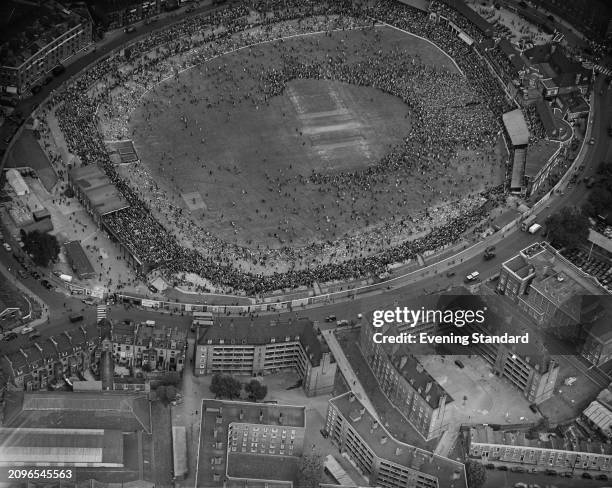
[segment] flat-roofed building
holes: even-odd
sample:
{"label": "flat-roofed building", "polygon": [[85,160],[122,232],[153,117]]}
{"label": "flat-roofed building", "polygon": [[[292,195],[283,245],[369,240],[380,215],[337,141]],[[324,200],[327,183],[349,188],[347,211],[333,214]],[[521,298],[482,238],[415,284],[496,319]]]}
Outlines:
{"label": "flat-roofed building", "polygon": [[497,288],[498,293],[508,296],[512,299],[539,324],[552,324],[557,327],[570,325],[594,320],[598,309],[596,295],[604,295],[608,293],[594,279],[579,272],[577,268],[546,243],[536,243],[524,249],[517,255],[502,263]]}
{"label": "flat-roofed building", "polygon": [[194,370],[195,375],[206,375],[216,373],[224,373],[250,375],[263,375],[290,369],[296,370],[302,379],[304,392],[309,396],[330,393],[333,388],[336,369],[336,362],[322,335],[315,330],[311,321],[305,318],[282,322],[263,317],[257,319],[242,317],[214,317],[213,325],[200,331],[195,349]]}
{"label": "flat-roofed building", "polygon": [[299,462],[304,449],[305,423],[305,406],[277,405],[235,401],[224,401],[203,399],[202,404],[201,429],[197,466],[196,485],[203,487],[240,486],[254,486],[283,487],[290,488],[297,481]]}
{"label": "flat-roofed building", "polygon": [[606,443],[582,441],[561,437],[557,434],[545,432],[537,433],[530,437],[524,431],[496,430],[489,426],[483,425],[470,428],[469,435],[469,456],[473,459],[497,465],[514,466],[521,466],[527,469],[550,469],[560,473],[569,472],[577,476],[582,472],[587,472],[592,475],[599,472],[609,474],[612,470],[612,445]]}
{"label": "flat-roofed building", "polygon": [[325,428],[334,444],[340,449],[341,453],[350,457],[358,469],[369,477],[370,484],[390,488],[467,488],[465,469],[463,464],[452,460],[398,441],[386,430],[352,393],[348,392],[330,400],[326,419]]}
{"label": "flat-roofed building", "polygon": [[69,178],[69,182],[76,196],[88,212],[100,227],[102,224],[102,217],[129,207],[129,204],[104,172],[97,165],[88,165],[75,168],[68,173]]}
{"label": "flat-roofed building", "polygon": [[124,466],[123,455],[123,436],[121,431],[113,430],[91,429],[25,428],[0,428],[0,466],[8,466],[13,467],[39,465],[43,462],[45,466],[61,467],[91,467],[120,468]]}
{"label": "flat-roofed building", "polygon": [[94,278],[96,273],[90,261],[82,247],[80,241],[74,241],[66,242],[64,245],[68,261],[73,271],[80,280]]}

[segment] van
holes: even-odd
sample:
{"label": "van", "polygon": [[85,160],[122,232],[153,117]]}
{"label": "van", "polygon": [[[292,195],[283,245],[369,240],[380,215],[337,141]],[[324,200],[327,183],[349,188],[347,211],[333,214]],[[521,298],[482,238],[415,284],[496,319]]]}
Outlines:
{"label": "van", "polygon": [[465,367],[461,360],[455,360],[454,363],[461,369],[463,369]]}
{"label": "van", "polygon": [[466,281],[473,281],[477,279],[479,275],[479,273],[478,271],[474,271],[466,276]]}
{"label": "van", "polygon": [[151,320],[147,320],[143,323],[147,326],[150,327],[154,327],[156,323],[155,321]]}

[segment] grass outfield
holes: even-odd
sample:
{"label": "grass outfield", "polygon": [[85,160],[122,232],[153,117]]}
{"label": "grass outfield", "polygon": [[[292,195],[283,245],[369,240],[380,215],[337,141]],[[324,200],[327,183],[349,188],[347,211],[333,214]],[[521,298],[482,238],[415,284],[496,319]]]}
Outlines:
{"label": "grass outfield", "polygon": [[[342,200],[344,196],[322,192],[312,184],[279,186],[279,182],[309,175],[312,170],[328,172],[359,169],[375,163],[410,131],[411,119],[408,107],[399,99],[370,87],[361,87],[328,80],[293,80],[283,94],[260,106],[241,97],[258,82],[252,78],[262,69],[280,64],[281,53],[297,56],[305,63],[335,55],[343,45],[349,62],[376,55],[379,50],[402,49],[419,57],[422,62],[456,71],[452,61],[430,43],[385,26],[375,31],[349,31],[300,37],[283,41],[281,50],[278,43],[268,43],[227,55],[185,72],[148,93],[130,118],[133,139],[141,161],[149,168],[155,180],[170,193],[173,203],[182,206],[202,228],[226,241],[249,247],[298,247],[325,240],[334,240],[363,227],[395,216],[397,212],[384,197],[372,202],[365,194],[360,205],[370,216],[369,223],[351,219],[350,202]],[[503,175],[501,157],[487,169],[484,155],[467,153],[446,173],[456,181],[474,176],[472,183],[467,185],[466,193],[499,183]],[[391,200],[402,198],[404,207],[415,213],[432,204],[427,197],[437,193],[447,198],[449,188],[426,189],[417,176],[399,195],[393,181],[386,190]]]}

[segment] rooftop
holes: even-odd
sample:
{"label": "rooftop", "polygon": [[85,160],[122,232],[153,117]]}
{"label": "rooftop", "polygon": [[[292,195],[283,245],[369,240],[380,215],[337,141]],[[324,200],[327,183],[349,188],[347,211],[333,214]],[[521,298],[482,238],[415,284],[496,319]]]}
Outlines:
{"label": "rooftop", "polygon": [[4,411],[4,425],[11,427],[36,427],[45,428],[52,427],[74,429],[86,429],[93,428],[126,431],[144,430],[151,433],[150,415],[148,398],[146,394],[134,394],[115,392],[51,392],[47,391],[35,392],[10,391],[5,394],[6,401]]}
{"label": "rooftop", "polygon": [[363,440],[377,456],[390,462],[413,469],[438,478],[439,488],[455,488],[466,487],[464,464],[452,460],[398,441],[381,425],[376,420],[352,393],[348,392],[330,400],[331,404],[335,406],[341,414]]}
{"label": "rooftop", "polygon": [[[214,481],[214,474],[224,477],[228,433],[230,423],[240,423],[301,428],[305,428],[305,407],[299,406],[203,399],[200,442],[198,455],[199,467],[196,477],[197,485],[202,487],[223,486],[221,481]],[[231,453],[229,471],[233,476],[238,477],[284,481],[293,481],[296,471],[299,458],[295,456]],[[218,450],[213,439],[223,439],[222,444]],[[209,462],[217,457],[221,464],[215,465]]]}
{"label": "rooftop", "polygon": [[329,348],[322,335],[316,333],[312,322],[306,318],[281,322],[264,316],[259,318],[239,317],[215,317],[213,321],[214,325],[205,329],[198,339],[200,345],[224,343],[228,344],[241,343],[254,345],[261,344],[279,343],[293,341],[299,341],[310,358],[312,366],[318,366],[323,354],[329,352]]}
{"label": "rooftop", "polygon": [[580,453],[592,453],[612,455],[612,445],[599,442],[578,441],[572,442],[568,438],[563,438],[552,433],[540,433],[536,439],[527,439],[525,432],[515,431],[494,430],[489,426],[479,426],[470,428],[470,442],[476,443],[515,446],[520,446],[543,449],[550,449],[564,451],[570,451]]}
{"label": "rooftop", "polygon": [[521,109],[516,109],[503,114],[502,118],[507,131],[514,146],[526,145],[529,141],[529,130],[522,111]]}
{"label": "rooftop", "polygon": [[121,432],[116,430],[82,429],[30,428],[0,428],[0,458],[3,463],[38,463],[45,462],[51,464],[60,463],[65,466],[77,465],[100,466],[109,466],[119,467],[123,466],[123,437]]}
{"label": "rooftop", "polygon": [[70,175],[76,186],[86,195],[88,199],[95,208],[97,213],[101,216],[116,212],[125,208],[130,207],[128,203],[108,177],[98,166],[92,165],[77,167],[71,171]]}
{"label": "rooftop", "polygon": [[71,241],[64,244],[68,259],[74,272],[80,277],[88,277],[95,276],[95,271],[92,266],[90,261],[83,249],[80,242],[81,241]]}
{"label": "rooftop", "polygon": [[78,14],[72,12],[53,0],[43,0],[37,3],[33,2],[29,3],[13,0],[4,0],[0,5],[0,59],[2,59],[2,65],[17,67],[54,39],[60,36],[84,21]]}

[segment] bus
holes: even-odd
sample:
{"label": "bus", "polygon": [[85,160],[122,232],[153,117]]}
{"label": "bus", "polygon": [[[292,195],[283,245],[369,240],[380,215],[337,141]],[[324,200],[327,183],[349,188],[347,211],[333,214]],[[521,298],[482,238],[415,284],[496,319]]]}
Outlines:
{"label": "bus", "polygon": [[524,220],[521,225],[521,230],[524,232],[528,232],[529,227],[534,224],[536,219],[537,219],[537,215],[531,215]]}
{"label": "bus", "polygon": [[193,318],[191,327],[191,331],[195,333],[197,326],[207,327],[213,325],[213,314],[210,312],[193,312]]}

